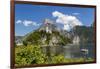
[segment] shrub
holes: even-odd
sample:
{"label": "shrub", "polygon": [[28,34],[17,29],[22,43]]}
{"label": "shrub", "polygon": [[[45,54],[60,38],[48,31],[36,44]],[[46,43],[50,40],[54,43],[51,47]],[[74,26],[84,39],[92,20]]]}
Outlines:
{"label": "shrub", "polygon": [[15,61],[16,65],[25,65],[34,64],[38,64],[45,63],[47,59],[48,58],[44,55],[46,54],[43,54],[41,49],[40,46],[35,46],[29,45],[31,46],[26,46],[16,47],[15,50],[15,58],[16,56]]}

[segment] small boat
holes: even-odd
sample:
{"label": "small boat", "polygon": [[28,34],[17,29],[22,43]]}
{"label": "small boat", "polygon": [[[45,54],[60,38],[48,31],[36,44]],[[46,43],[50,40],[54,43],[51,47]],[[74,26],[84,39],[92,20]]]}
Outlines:
{"label": "small boat", "polygon": [[85,54],[88,54],[88,49],[81,49],[81,52]]}

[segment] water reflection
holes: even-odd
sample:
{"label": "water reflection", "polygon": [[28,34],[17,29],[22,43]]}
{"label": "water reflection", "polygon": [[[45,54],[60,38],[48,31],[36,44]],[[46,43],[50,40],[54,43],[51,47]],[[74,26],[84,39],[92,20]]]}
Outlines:
{"label": "water reflection", "polygon": [[95,56],[95,45],[92,43],[88,43],[86,44],[82,44],[76,45],[78,44],[74,45],[76,44],[69,44],[65,46],[46,46],[42,47],[44,53],[48,55],[49,56],[52,54],[56,55],[63,54],[65,58],[82,58],[80,57],[85,58],[94,58]]}

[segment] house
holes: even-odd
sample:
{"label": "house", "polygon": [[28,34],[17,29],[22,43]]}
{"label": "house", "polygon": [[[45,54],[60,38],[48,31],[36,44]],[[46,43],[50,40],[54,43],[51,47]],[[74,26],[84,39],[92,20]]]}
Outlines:
{"label": "house", "polygon": [[16,40],[16,45],[18,46],[23,45],[23,44],[22,40]]}

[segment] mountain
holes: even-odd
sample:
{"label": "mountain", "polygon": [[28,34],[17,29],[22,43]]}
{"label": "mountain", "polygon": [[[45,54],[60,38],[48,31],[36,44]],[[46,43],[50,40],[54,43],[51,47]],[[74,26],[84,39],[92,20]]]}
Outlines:
{"label": "mountain", "polygon": [[22,45],[23,39],[24,36],[15,36],[15,43],[18,45]]}
{"label": "mountain", "polygon": [[16,40],[20,40],[24,37],[22,36],[15,36],[15,42]]}
{"label": "mountain", "polygon": [[92,42],[93,44],[94,40],[95,32],[94,31],[94,27],[90,26],[75,26],[72,31],[73,31],[75,35],[76,33],[79,37],[81,41],[81,42],[85,43],[89,42],[87,43]]}
{"label": "mountain", "polygon": [[48,46],[53,46],[60,45],[64,46],[71,43],[72,44],[76,44],[89,42],[93,42],[94,41],[93,34],[94,36],[93,28],[92,26],[86,27],[88,26],[76,26],[69,31],[65,30],[62,29],[57,26],[55,22],[49,19],[45,19],[43,23],[38,29],[33,31],[22,37],[18,36],[15,38],[16,42],[20,41],[18,42],[21,43],[21,42],[25,45],[31,44],[47,46],[50,45]]}
{"label": "mountain", "polygon": [[42,46],[47,45],[51,45],[49,46],[58,45],[65,45],[69,43],[71,43],[71,42],[70,38],[69,38],[65,36],[61,33],[63,31],[61,29],[57,27],[53,21],[49,19],[45,19],[43,24],[41,25],[39,29],[35,30],[35,31],[30,33],[26,38],[24,38],[23,42],[26,44],[35,44],[44,45]]}

